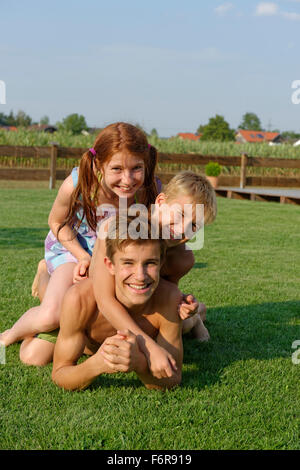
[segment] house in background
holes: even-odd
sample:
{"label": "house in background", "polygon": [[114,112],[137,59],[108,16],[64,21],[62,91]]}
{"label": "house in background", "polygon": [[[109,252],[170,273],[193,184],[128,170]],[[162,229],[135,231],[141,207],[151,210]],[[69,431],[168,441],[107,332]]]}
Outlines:
{"label": "house in background", "polygon": [[184,133],[178,133],[177,136],[178,137],[183,140],[186,140],[199,141],[202,135],[202,134]]}
{"label": "house in background", "polygon": [[283,139],[280,133],[276,132],[255,131],[249,130],[245,130],[239,129],[236,133],[235,137],[237,143],[269,143],[269,145],[273,145],[282,143]]}
{"label": "house in background", "polygon": [[0,125],[0,129],[2,130],[11,131],[17,131],[17,128],[14,126],[6,126]]}

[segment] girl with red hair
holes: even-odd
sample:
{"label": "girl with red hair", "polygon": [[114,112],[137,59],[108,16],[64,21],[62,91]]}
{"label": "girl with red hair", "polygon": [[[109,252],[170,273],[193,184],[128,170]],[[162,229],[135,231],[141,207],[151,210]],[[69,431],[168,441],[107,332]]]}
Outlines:
{"label": "girl with red hair", "polygon": [[[86,151],[81,158],[79,168],[74,168],[61,186],[50,212],[48,222],[51,229],[45,241],[45,261],[50,278],[44,293],[41,305],[30,309],[15,323],[13,327],[0,335],[0,341],[7,346],[28,337],[32,337],[41,332],[48,332],[58,328],[60,308],[65,293],[75,280],[84,278],[87,274],[96,237],[97,224],[111,215],[112,211],[117,209],[120,198],[125,198],[128,207],[137,200],[148,207],[153,203],[159,191],[154,174],[157,158],[156,148],[148,144],[145,134],[139,128],[127,123],[119,122],[107,126],[97,137],[93,147]],[[111,209],[99,215],[96,208],[107,204]]]}

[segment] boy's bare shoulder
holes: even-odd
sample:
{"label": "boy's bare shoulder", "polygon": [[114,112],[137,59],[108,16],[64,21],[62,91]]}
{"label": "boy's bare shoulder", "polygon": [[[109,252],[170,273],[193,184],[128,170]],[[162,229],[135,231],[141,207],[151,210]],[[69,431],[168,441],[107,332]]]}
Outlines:
{"label": "boy's bare shoulder", "polygon": [[158,286],[156,290],[157,295],[162,295],[163,293],[163,300],[167,301],[168,300],[174,300],[181,296],[181,293],[177,285],[169,281],[162,278],[161,278],[159,282]]}
{"label": "boy's bare shoulder", "polygon": [[65,296],[63,306],[61,322],[69,324],[70,322],[75,329],[85,328],[92,320],[97,310],[97,305],[95,299],[93,287],[91,279],[88,278],[77,283],[70,287]]}
{"label": "boy's bare shoulder", "polygon": [[173,283],[161,278],[158,286],[155,292],[155,300],[157,304],[158,308],[163,316],[169,320],[179,322],[180,318],[177,311],[178,305],[182,297],[181,293],[177,286]]}

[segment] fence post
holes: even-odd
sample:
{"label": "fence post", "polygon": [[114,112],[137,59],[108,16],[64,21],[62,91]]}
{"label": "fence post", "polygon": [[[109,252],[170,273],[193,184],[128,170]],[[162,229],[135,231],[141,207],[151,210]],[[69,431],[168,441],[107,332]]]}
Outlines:
{"label": "fence post", "polygon": [[50,170],[49,187],[49,189],[55,189],[56,181],[56,168],[57,158],[58,148],[58,144],[54,143],[52,143],[51,150]]}
{"label": "fence post", "polygon": [[248,156],[244,152],[241,157],[241,162],[240,179],[240,188],[244,188],[246,185],[246,178],[247,160]]}

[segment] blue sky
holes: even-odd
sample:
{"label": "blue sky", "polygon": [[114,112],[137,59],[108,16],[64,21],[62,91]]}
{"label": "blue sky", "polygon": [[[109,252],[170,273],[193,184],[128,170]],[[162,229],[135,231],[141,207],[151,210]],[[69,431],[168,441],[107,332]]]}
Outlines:
{"label": "blue sky", "polygon": [[116,0],[112,1],[92,0],[53,0],[45,2],[35,0],[2,2],[0,1],[0,79],[6,83],[6,105],[0,104],[0,112],[24,110],[37,121],[44,115],[49,115],[52,124],[73,112],[84,114],[89,126],[102,126],[111,122],[122,120],[143,125],[148,132],[155,127],[162,137],[186,131],[195,132],[199,125],[207,123],[209,118],[218,113],[223,115],[234,129],[238,126],[245,112],[255,112],[260,118],[264,127],[295,130],[300,131],[300,105],[291,104],[292,82],[300,78],[299,62],[300,46],[300,0],[279,0],[272,2],[262,2],[254,0],[225,1],[181,0]]}

